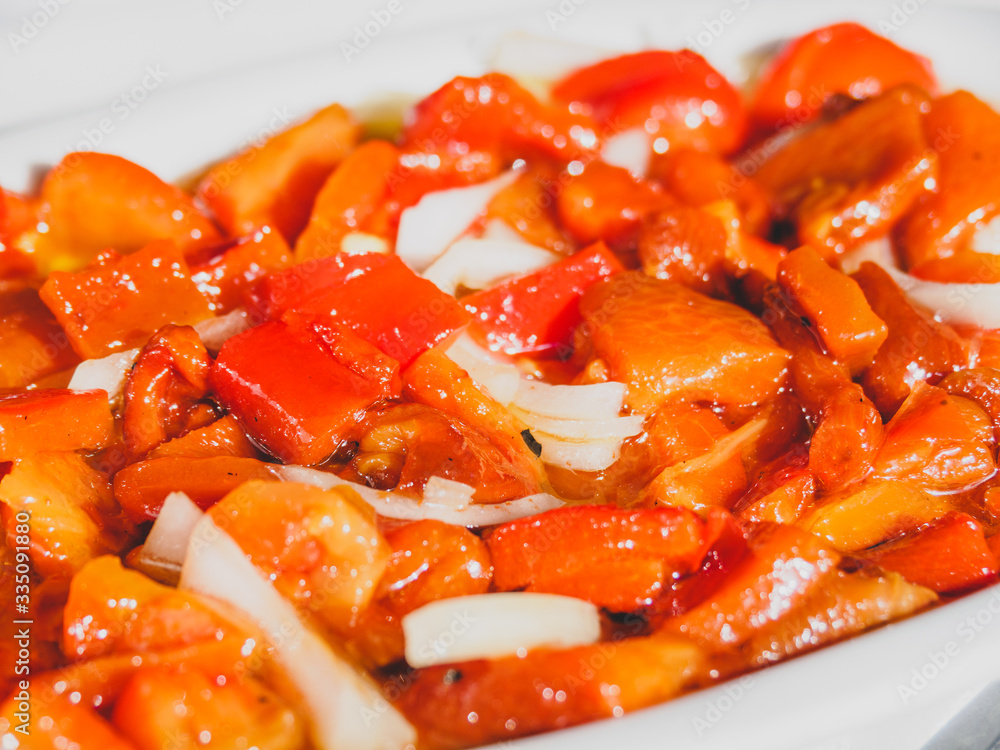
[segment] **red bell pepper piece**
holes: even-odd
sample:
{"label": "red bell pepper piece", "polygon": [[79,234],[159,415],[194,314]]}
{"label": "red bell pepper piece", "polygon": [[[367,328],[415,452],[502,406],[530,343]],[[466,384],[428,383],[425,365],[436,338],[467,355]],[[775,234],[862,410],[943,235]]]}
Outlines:
{"label": "red bell pepper piece", "polygon": [[[650,50],[605,60],[574,72],[556,84],[552,91],[554,100],[568,104],[576,102],[586,104],[600,123],[617,128],[643,126],[655,138],[664,137],[672,148],[692,147],[702,151],[733,152],[742,144],[746,129],[746,115],[740,93],[701,56],[689,50],[678,51]],[[649,121],[655,122],[656,130],[650,131]]]}
{"label": "red bell pepper piece", "polygon": [[981,526],[973,517],[956,511],[906,536],[882,545],[870,551],[865,557],[885,569],[898,572],[910,582],[929,587],[940,593],[955,592],[982,585],[996,578],[998,571],[998,562],[986,540]]}
{"label": "red bell pepper piece", "polygon": [[328,316],[405,366],[421,353],[439,343],[468,322],[468,315],[453,297],[442,292],[430,281],[420,278],[396,256],[369,253],[356,255],[341,255],[309,261],[265,280],[255,293],[255,307],[272,320],[288,309],[309,315]]}
{"label": "red bell pepper piece", "polygon": [[188,325],[212,316],[212,311],[190,277],[189,269],[180,250],[170,241],[155,241],[136,253],[123,257],[113,253],[104,254],[94,263],[76,273],[53,272],[40,290],[40,296],[66,331],[75,350],[84,358],[96,358],[144,344],[150,335],[166,324]]}
{"label": "red bell pepper piece", "polygon": [[368,407],[381,400],[400,395],[398,364],[349,331],[329,321],[311,325],[305,319],[291,322],[273,321],[232,338],[223,346],[213,367],[212,382],[218,400],[237,417],[250,435],[269,451],[286,462],[314,464],[328,457],[350,434]]}
{"label": "red bell pepper piece", "polygon": [[713,539],[709,539],[706,523],[695,513],[685,508],[669,507],[625,511],[615,506],[571,506],[507,523],[495,529],[486,541],[493,561],[495,587],[500,590],[526,590],[578,597],[615,611],[630,611],[643,606],[669,584],[673,574],[688,574],[698,569]]}
{"label": "red bell pepper piece", "polygon": [[623,270],[622,265],[601,241],[537,272],[506,281],[491,289],[478,292],[463,298],[462,302],[474,319],[476,327],[491,349],[504,351],[509,354],[559,352],[570,345],[574,329],[582,319],[578,304],[583,292],[596,282]]}
{"label": "red bell pepper piece", "polygon": [[242,304],[243,298],[256,282],[267,274],[285,269],[292,264],[290,249],[281,234],[266,226],[248,235],[222,245],[205,249],[194,254],[188,253],[187,260],[191,269],[191,277],[203,295],[209,299],[217,313],[227,312]]}
{"label": "red bell pepper piece", "polygon": [[505,74],[492,73],[479,78],[457,77],[416,105],[411,123],[404,128],[402,139],[403,147],[428,152],[443,151],[453,144],[465,143],[470,151],[483,151],[498,155],[503,162],[537,153],[566,161],[591,156],[598,147],[596,125],[588,116],[571,113],[568,109],[542,104],[529,92]]}
{"label": "red bell pepper piece", "polygon": [[59,389],[46,389],[0,396],[0,461],[33,455],[40,451],[52,451],[97,450],[111,443],[115,438],[114,421],[106,392],[102,390],[74,391]]}
{"label": "red bell pepper piece", "polygon": [[778,130],[813,119],[819,115],[824,102],[834,94],[848,95],[856,99],[871,97],[900,84],[915,84],[935,94],[937,83],[928,60],[907,50],[855,23],[840,23],[812,31],[788,44],[771,62],[761,76],[750,107],[752,120],[761,131]]}

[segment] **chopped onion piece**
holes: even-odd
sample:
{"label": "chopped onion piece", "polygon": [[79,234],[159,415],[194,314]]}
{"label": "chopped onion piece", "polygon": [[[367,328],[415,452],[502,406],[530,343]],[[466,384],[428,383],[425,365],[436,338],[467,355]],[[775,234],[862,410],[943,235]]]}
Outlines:
{"label": "chopped onion piece", "polygon": [[445,351],[447,356],[466,371],[473,380],[477,384],[499,403],[505,405],[513,401],[521,382],[521,372],[512,362],[506,362],[495,354],[477,344],[468,333],[462,333]]}
{"label": "chopped onion piece", "polygon": [[103,390],[107,392],[109,401],[113,403],[120,397],[131,369],[139,355],[140,349],[136,348],[127,351],[111,354],[102,358],[86,360],[77,365],[69,383],[69,388],[76,391]]}
{"label": "chopped onion piece", "polygon": [[467,503],[458,505],[427,500],[420,501],[403,495],[377,490],[342,479],[331,473],[295,465],[286,465],[278,469],[279,476],[285,481],[300,482],[327,489],[343,487],[353,490],[380,515],[387,518],[412,521],[428,519],[470,528],[477,528],[501,524],[513,520],[538,514],[565,505],[563,501],[549,494],[542,493],[504,502],[492,504]]}
{"label": "chopped onion piece", "polygon": [[648,170],[652,151],[652,147],[649,136],[644,128],[631,128],[612,136],[605,141],[601,154],[602,160],[610,165],[627,169],[632,175],[638,178],[644,178]]}
{"label": "chopped onion piece", "polygon": [[542,447],[541,460],[546,463],[576,471],[600,471],[609,467],[619,459],[622,440],[618,439],[581,442],[564,441],[550,435],[532,432],[532,434]]}
{"label": "chopped onion piece", "polygon": [[504,220],[499,218],[495,218],[487,221],[479,238],[493,240],[509,242],[526,242],[523,236],[514,228]]}
{"label": "chopped onion piece", "polygon": [[511,242],[499,240],[463,238],[453,244],[427,268],[423,275],[446,293],[454,295],[460,286],[475,290],[488,288],[509,277],[523,275],[539,270],[557,261],[560,257],[548,250],[520,241]]}
{"label": "chopped onion piece", "polygon": [[312,741],[319,750],[400,750],[416,742],[416,731],[383,697],[376,686],[335,653],[327,643],[304,625],[291,604],[286,601],[245,555],[235,541],[215,524],[210,516],[204,516],[194,530],[183,567],[180,588],[220,600],[242,611],[254,620],[271,642],[277,660],[301,695],[304,707],[311,721]]}
{"label": "chopped onion piece", "polygon": [[1000,215],[978,228],[972,238],[970,249],[976,252],[996,255],[1000,255]]}
{"label": "chopped onion piece", "polygon": [[361,232],[350,232],[342,238],[340,248],[342,252],[349,254],[360,254],[369,253],[388,254],[390,251],[390,245],[385,239],[377,235]]}
{"label": "chopped onion piece", "polygon": [[610,419],[618,416],[624,404],[625,387],[623,383],[611,382],[583,385],[552,385],[536,381],[522,381],[513,403],[520,409],[540,416],[560,419],[581,420]]}
{"label": "chopped onion piece", "polygon": [[184,492],[172,492],[166,498],[158,516],[149,532],[140,554],[140,561],[164,567],[180,570],[184,562],[190,538],[194,529],[205,514]]}
{"label": "chopped onion piece", "polygon": [[431,192],[423,196],[417,204],[403,211],[400,218],[396,242],[396,253],[410,268],[419,273],[423,272],[483,213],[494,196],[518,177],[518,172],[509,171],[489,181],[472,186]]}
{"label": "chopped onion piece", "polygon": [[583,600],[559,595],[523,592],[463,596],[436,601],[414,610],[402,618],[406,660],[413,667],[418,668],[475,659],[495,658],[519,654],[538,648],[568,648],[596,643],[601,635],[600,615],[596,606]]}
{"label": "chopped onion piece", "polygon": [[1000,283],[941,283],[918,278],[897,269],[889,240],[884,238],[863,245],[844,257],[842,267],[848,272],[855,270],[865,261],[871,261],[883,267],[912,301],[930,310],[944,323],[972,325],[988,329],[1000,328]]}
{"label": "chopped onion piece", "polygon": [[241,307],[220,316],[201,321],[193,326],[208,351],[214,354],[218,353],[224,343],[230,338],[251,328],[253,324],[247,311]]}
{"label": "chopped onion piece", "polygon": [[424,502],[445,505],[458,508],[474,502],[473,497],[475,490],[472,486],[459,482],[436,476],[432,476],[427,481],[424,488]]}
{"label": "chopped onion piece", "polygon": [[513,407],[511,411],[531,429],[533,434],[544,433],[562,440],[584,442],[596,440],[621,440],[640,434],[645,417],[641,415],[635,415],[596,420],[580,420],[556,419],[542,416]]}

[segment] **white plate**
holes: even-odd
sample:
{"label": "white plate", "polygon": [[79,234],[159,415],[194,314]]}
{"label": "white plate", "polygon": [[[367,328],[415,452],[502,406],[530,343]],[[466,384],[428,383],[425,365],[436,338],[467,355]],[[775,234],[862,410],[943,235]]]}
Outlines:
{"label": "white plate", "polygon": [[[590,0],[444,2],[418,5],[409,0],[344,4],[311,0],[266,4],[261,0],[183,0],[157,5],[108,0],[5,0],[0,14],[0,122],[0,185],[26,190],[41,171],[81,145],[125,155],[169,180],[179,179],[253,139],[333,100],[354,106],[425,94],[457,73],[474,74],[486,69],[501,37],[516,30],[588,47],[567,47],[567,54],[596,47],[610,50],[694,46],[735,81],[746,77],[745,54],[781,39],[833,21],[855,19],[930,57],[945,88],[964,87],[1000,103],[1000,10],[996,3],[934,5],[926,0],[820,3],[767,0],[720,0],[708,3]],[[1000,677],[1000,588],[994,587],[947,606],[715,688],[628,716],[504,745],[528,750],[633,747],[781,749],[786,748],[918,748],[986,684]],[[365,23],[388,17],[361,49]],[[144,99],[131,109],[122,94]]]}

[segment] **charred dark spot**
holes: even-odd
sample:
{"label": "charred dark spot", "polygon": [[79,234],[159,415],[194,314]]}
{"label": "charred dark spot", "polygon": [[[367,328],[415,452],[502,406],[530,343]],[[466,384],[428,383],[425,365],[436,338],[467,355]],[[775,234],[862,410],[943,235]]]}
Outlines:
{"label": "charred dark spot", "polygon": [[529,449],[536,457],[540,457],[542,453],[542,445],[536,440],[528,429],[524,429],[520,434],[525,443]]}

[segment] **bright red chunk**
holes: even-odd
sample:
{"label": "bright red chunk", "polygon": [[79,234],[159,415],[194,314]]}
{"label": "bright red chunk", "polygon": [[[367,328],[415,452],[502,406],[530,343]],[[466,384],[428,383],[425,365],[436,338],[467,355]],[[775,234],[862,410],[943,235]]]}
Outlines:
{"label": "bright red chunk", "polygon": [[668,585],[673,574],[688,574],[698,569],[711,543],[704,520],[686,508],[664,507],[629,511],[612,506],[576,506],[563,508],[511,522],[497,528],[486,540],[494,564],[494,584],[498,590],[526,590],[578,597],[615,611],[631,611],[647,603]]}
{"label": "bright red chunk", "polygon": [[965,590],[988,582],[996,578],[998,571],[997,560],[986,541],[983,530],[979,523],[969,515],[957,512],[948,515],[904,537],[884,544],[868,553],[867,558],[887,570],[896,571],[910,582],[929,587],[941,593]]}
{"label": "bright red chunk", "polygon": [[107,395],[103,390],[75,391],[60,389],[48,389],[18,393],[0,397],[0,460],[9,460],[33,455],[41,451],[97,450],[111,443],[114,438],[114,423]]}
{"label": "bright red chunk", "polygon": [[702,151],[732,152],[741,145],[746,129],[746,115],[740,93],[701,56],[690,50],[678,51],[650,50],[605,60],[574,72],[556,84],[551,94],[556,101],[585,104],[599,122],[618,129],[642,126],[655,138],[665,138],[672,148],[692,147]]}
{"label": "bright red chunk", "polygon": [[213,368],[212,380],[217,399],[237,417],[250,435],[271,453],[290,463],[315,464],[326,458],[350,435],[367,408],[379,401],[400,395],[399,365],[350,332],[331,323],[321,328],[299,320],[291,323],[272,321],[226,341]]}
{"label": "bright red chunk", "polygon": [[67,333],[74,349],[82,358],[97,358],[144,344],[150,335],[166,324],[188,325],[212,316],[209,303],[201,294],[193,281],[182,253],[172,241],[157,241],[130,255],[121,257],[114,253],[104,254],[89,266],[76,273],[53,272],[40,290],[41,297]]}
{"label": "bright red chunk", "polygon": [[856,99],[869,98],[900,84],[915,84],[935,94],[937,85],[929,60],[899,47],[891,41],[855,23],[841,23],[815,30],[798,38],[786,46],[762,73],[751,106],[752,117],[758,127],[764,130],[781,130],[818,117],[825,101],[835,94],[848,95]]}
{"label": "bright red chunk", "polygon": [[569,346],[574,330],[581,320],[579,301],[584,291],[596,282],[623,270],[621,264],[601,241],[588,248],[534,273],[507,281],[491,289],[478,292],[463,298],[462,302],[475,319],[477,327],[491,349],[504,351],[510,354],[556,352]]}
{"label": "bright red chunk", "polygon": [[329,316],[369,343],[405,366],[423,352],[442,341],[468,322],[468,316],[454,298],[440,291],[433,283],[418,276],[396,256],[369,253],[356,255],[340,255],[312,260],[269,278],[262,283],[254,295],[256,306],[267,318],[274,319],[288,309],[308,315]]}

